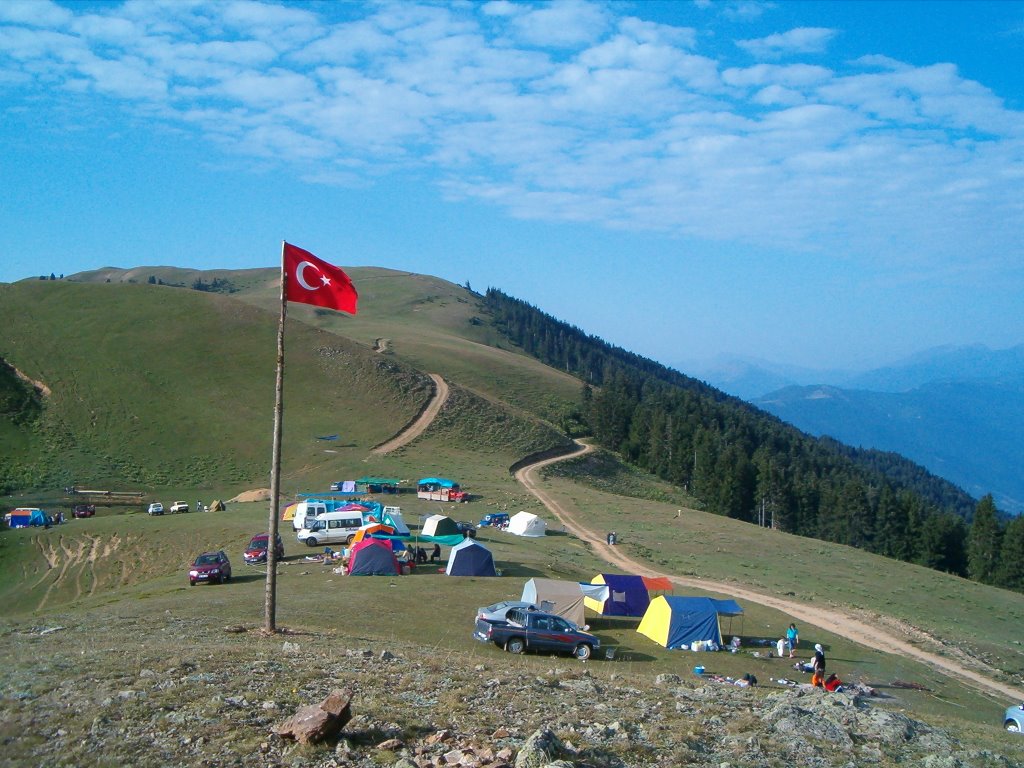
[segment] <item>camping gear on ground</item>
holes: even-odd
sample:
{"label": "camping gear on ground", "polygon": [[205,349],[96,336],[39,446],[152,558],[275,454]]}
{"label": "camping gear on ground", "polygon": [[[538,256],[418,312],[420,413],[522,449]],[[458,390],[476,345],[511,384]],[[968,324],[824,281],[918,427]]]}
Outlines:
{"label": "camping gear on ground", "polygon": [[584,602],[586,607],[604,616],[642,617],[651,603],[647,587],[643,577],[634,575],[599,574],[590,581],[594,584],[609,586],[609,597],[603,603],[588,597]]}
{"label": "camping gear on ground", "polygon": [[421,530],[421,535],[426,536],[461,536],[455,521],[444,515],[436,514],[429,517],[425,520]]}
{"label": "camping gear on ground", "polygon": [[226,507],[224,502],[220,500],[214,500],[209,507],[207,511],[225,511]]}
{"label": "camping gear on ground", "polygon": [[492,554],[481,544],[470,538],[465,538],[461,543],[451,549],[445,573],[450,576],[497,576]]}
{"label": "camping gear on ground", "polygon": [[733,600],[718,600],[706,597],[688,597],[660,596],[652,600],[636,631],[668,649],[692,648],[691,643],[713,643],[719,647],[723,644],[719,616],[738,616],[743,614],[743,609]]}
{"label": "camping gear on ground", "polygon": [[526,582],[520,600],[536,605],[542,610],[559,615],[581,627],[585,626],[584,598],[588,596],[601,602],[608,598],[608,586],[543,578],[534,578]]}
{"label": "camping gear on ground", "polygon": [[510,519],[509,523],[506,529],[507,532],[526,537],[541,537],[546,535],[547,523],[536,515],[524,511],[520,511]]}
{"label": "camping gear on ground", "polygon": [[353,544],[350,551],[348,568],[350,576],[363,575],[399,575],[400,571],[398,562],[392,550],[391,544],[387,540],[370,538],[365,538],[361,541]]}

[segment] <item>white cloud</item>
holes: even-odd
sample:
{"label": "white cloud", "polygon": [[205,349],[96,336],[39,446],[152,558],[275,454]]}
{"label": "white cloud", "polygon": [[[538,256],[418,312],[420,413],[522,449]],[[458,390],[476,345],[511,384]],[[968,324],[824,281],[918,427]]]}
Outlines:
{"label": "white cloud", "polygon": [[729,85],[763,87],[771,85],[790,87],[803,87],[827,81],[833,76],[832,71],[824,67],[800,64],[785,66],[760,64],[752,67],[726,69],[722,74],[722,81]]}
{"label": "white cloud", "polygon": [[0,4],[0,23],[10,23],[21,24],[33,27],[62,27],[71,22],[74,17],[73,12],[58,5],[50,0],[6,0]]}
{"label": "white cloud", "polygon": [[802,27],[793,29],[783,33],[777,33],[761,38],[736,41],[736,44],[756,58],[768,58],[782,55],[812,53],[819,53],[825,51],[829,42],[837,34],[835,29]]}
{"label": "white cloud", "polygon": [[[825,65],[805,61],[737,67],[701,48],[696,30],[615,16],[619,6],[574,2],[341,6],[340,20],[300,7],[252,3],[142,2],[52,15],[51,28],[10,18],[0,26],[0,87],[12,108],[46,101],[59,106],[69,92],[105,94],[104,108],[121,109],[140,120],[159,120],[235,154],[322,184],[366,185],[385,173],[429,173],[448,197],[482,201],[520,217],[593,222],[600,225],[884,259],[954,258],[966,248],[1018,248],[1024,217],[1018,189],[1024,174],[1024,119],[981,84],[964,79],[953,65],[913,66],[879,55]],[[836,31],[803,28],[743,43],[760,56],[818,52]]]}
{"label": "white cloud", "polygon": [[758,0],[730,0],[724,3],[724,15],[728,18],[739,21],[752,21],[761,17],[766,11],[774,9],[776,7],[775,3]]}
{"label": "white cloud", "polygon": [[511,18],[513,25],[520,40],[528,44],[569,48],[588,43],[603,33],[609,24],[609,19],[605,11],[599,6],[579,0],[552,0],[549,2],[532,7],[530,11]]}

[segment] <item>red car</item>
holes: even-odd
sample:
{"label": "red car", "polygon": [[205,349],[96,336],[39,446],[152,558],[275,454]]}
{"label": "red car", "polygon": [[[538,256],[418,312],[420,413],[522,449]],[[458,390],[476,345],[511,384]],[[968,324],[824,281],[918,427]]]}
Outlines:
{"label": "red car", "polygon": [[231,566],[225,551],[220,551],[203,553],[197,557],[190,567],[189,575],[190,586],[194,586],[199,582],[223,583],[231,580]]}
{"label": "red car", "polygon": [[80,504],[73,507],[73,516],[76,518],[85,518],[95,516],[95,505],[89,504]]}
{"label": "red car", "polygon": [[[269,533],[259,533],[252,537],[243,554],[244,561],[248,564],[253,564],[266,563],[269,537]],[[277,534],[275,551],[278,562],[283,559],[285,555],[284,547],[280,534]]]}

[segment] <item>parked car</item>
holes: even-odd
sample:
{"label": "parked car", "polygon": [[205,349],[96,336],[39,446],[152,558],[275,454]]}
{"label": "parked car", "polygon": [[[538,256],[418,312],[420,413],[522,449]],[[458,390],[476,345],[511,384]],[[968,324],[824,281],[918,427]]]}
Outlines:
{"label": "parked car", "polygon": [[456,526],[459,532],[465,537],[476,538],[476,528],[471,522],[456,521]]}
{"label": "parked car", "polygon": [[579,630],[575,625],[558,615],[524,608],[512,608],[507,612],[505,621],[499,621],[477,618],[473,635],[478,641],[496,644],[511,653],[519,654],[529,651],[569,653],[581,660],[588,660],[600,645],[599,639],[590,633]]}
{"label": "parked car", "polygon": [[154,502],[149,505],[148,510],[148,514],[153,515],[160,515],[164,514],[164,509],[162,503],[158,502]]}
{"label": "parked car", "polygon": [[1024,732],[1024,702],[1020,705],[1012,706],[1006,709],[1004,717],[1004,726],[1005,730],[1015,733],[1020,733]]}
{"label": "parked car", "polygon": [[477,618],[480,618],[495,621],[504,621],[509,610],[516,608],[537,609],[536,605],[532,603],[524,601],[508,600],[504,600],[477,609]]}
{"label": "parked car", "polygon": [[78,504],[73,507],[72,513],[74,518],[87,518],[95,515],[95,505],[89,504]]}
{"label": "parked car", "polygon": [[195,586],[199,582],[223,583],[231,580],[231,565],[225,551],[221,551],[201,553],[193,562],[189,570],[189,581],[191,586]]}
{"label": "parked car", "polygon": [[488,513],[479,521],[478,526],[480,528],[486,527],[505,528],[509,523],[510,517],[508,513]]}
{"label": "parked car", "polygon": [[[268,549],[269,533],[260,533],[253,536],[247,546],[243,554],[244,561],[248,564],[253,564],[266,563],[268,556]],[[284,546],[280,534],[276,534],[275,556],[277,560],[282,560],[285,555]]]}
{"label": "parked car", "polygon": [[184,501],[175,501],[170,508],[170,513],[184,513],[189,511],[189,504]]}

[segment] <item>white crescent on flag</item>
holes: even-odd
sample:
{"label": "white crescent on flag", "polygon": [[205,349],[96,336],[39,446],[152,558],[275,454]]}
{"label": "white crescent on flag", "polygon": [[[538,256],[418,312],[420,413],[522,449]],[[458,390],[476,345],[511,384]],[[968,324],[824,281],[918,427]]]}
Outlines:
{"label": "white crescent on flag", "polygon": [[[295,274],[297,282],[306,290],[313,291],[322,286],[315,286],[311,285],[304,279],[303,272],[308,267],[315,269],[317,268],[308,261],[301,261],[296,268]],[[324,285],[328,285],[330,281],[321,275],[321,280]]]}

